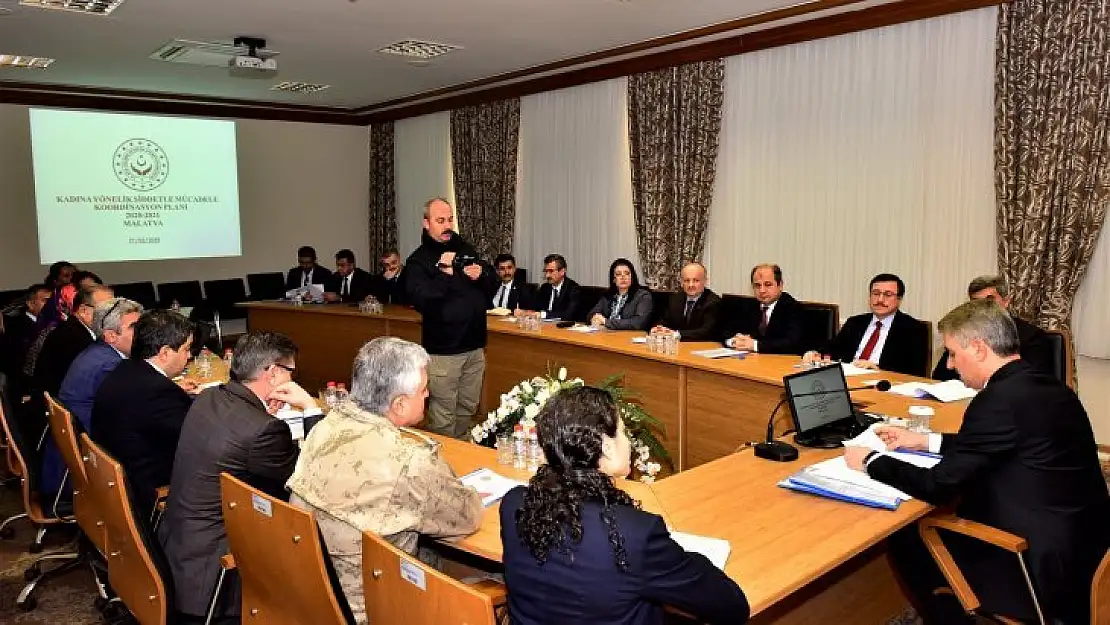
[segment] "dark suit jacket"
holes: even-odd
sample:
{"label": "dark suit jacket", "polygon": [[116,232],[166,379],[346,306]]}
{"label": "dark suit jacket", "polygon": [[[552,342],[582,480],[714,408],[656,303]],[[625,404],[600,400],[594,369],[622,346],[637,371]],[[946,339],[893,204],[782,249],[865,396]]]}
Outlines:
{"label": "dark suit jacket", "polygon": [[514,625],[657,625],[663,623],[663,605],[674,606],[707,622],[723,624],[742,624],[749,618],[749,605],[741,589],[703,556],[686,552],[672,540],[661,517],[625,506],[614,506],[615,523],[623,537],[630,571],[621,571],[615,564],[606,526],[599,516],[600,506],[592,501],[584,503],[581,510],[582,540],[578,545],[570,544],[570,554],[554,549],[545,563],[540,564],[520,540],[515,519],[516,512],[523,504],[524,487],[516,487],[503,498],[500,509],[504,572],[508,590],[510,619]]}
{"label": "dark suit jacket", "polygon": [[[878,364],[881,369],[896,372],[924,377],[927,373],[928,333],[926,326],[908,314],[899,311],[894,315]],[[835,337],[824,345],[820,352],[842,362],[851,362],[873,319],[873,313],[868,313],[850,317]]]}
{"label": "dark suit jacket", "polygon": [[[1053,356],[1047,333],[1040,328],[1018,317],[1012,317],[1018,330],[1021,359],[1035,369],[1050,374],[1054,374]],[[947,368],[947,355],[943,351],[932,373],[932,379],[944,381],[960,378],[954,369]]]}
{"label": "dark suit jacket", "polygon": [[[85,349],[73,362],[62,383],[56,399],[70,411],[83,430],[88,431],[91,426],[91,414],[95,395],[104,378],[122,362],[123,358],[110,346],[98,340]],[[66,468],[63,460],[54,443],[53,437],[47,437],[44,449],[40,490],[45,493],[56,493],[62,484],[62,477]]]}
{"label": "dark suit jacket", "polygon": [[803,354],[804,327],[801,306],[789,293],[783,292],[774,307],[765,334],[758,331],[762,316],[762,311],[758,300],[745,298],[741,300],[737,317],[726,321],[726,330],[721,342],[726,341],[738,334],[745,334],[758,341],[758,352],[770,354]]}
{"label": "dark suit jacket", "polygon": [[[1027,562],[1047,616],[1073,623],[1086,623],[1092,577],[1110,542],[1110,500],[1097,458],[1095,441],[1087,414],[1076,395],[1062,383],[1018,360],[1002,367],[990,379],[988,385],[970,402],[958,434],[944,434],[943,460],[932,469],[921,469],[888,457],[876,458],[867,469],[872,477],[938,506],[960,498],[957,515],[1010,532],[1029,540]],[[988,610],[1016,616],[1024,614],[1012,604],[1029,596],[1012,555],[981,543],[954,541],[949,548]]]}
{"label": "dark suit jacket", "polygon": [[681,341],[708,341],[717,339],[719,330],[721,303],[721,298],[710,289],[705,289],[695,304],[688,319],[684,315],[687,298],[686,294],[681,291],[672,295],[668,302],[668,306],[659,324],[681,333]]}
{"label": "dark suit jacket", "polygon": [[153,508],[156,488],[170,484],[173,462],[182,425],[192,400],[182,389],[144,360],[129,359],[122,362],[104,378],[95,396],[91,421],[91,437],[121,464],[131,483],[138,517],[146,519]]}
{"label": "dark suit jacket", "polygon": [[649,329],[652,316],[653,301],[651,292],[647,288],[641,287],[631,294],[623,306],[619,319],[611,319],[610,316],[617,300],[617,296],[604,294],[586,316],[586,321],[589,323],[594,314],[600,314],[606,318],[605,327],[611,330],[645,330]]}
{"label": "dark suit jacket", "polygon": [[563,283],[560,287],[559,293],[552,306],[547,308],[551,300],[552,286],[546,282],[539,287],[532,303],[535,310],[546,312],[547,318],[557,318],[565,320],[571,320],[577,311],[579,303],[579,292],[578,285],[575,281],[565,277]]}
{"label": "dark suit jacket", "polygon": [[[533,289],[526,283],[520,280],[513,280],[510,284],[510,291],[506,308],[510,310],[514,310],[519,307],[523,309],[530,309],[533,305],[534,296]],[[499,279],[488,296],[489,303],[486,305],[491,309],[497,306],[496,298],[502,283]]]}
{"label": "dark suit jacket", "polygon": [[35,390],[49,392],[52,396],[57,397],[62,383],[70,366],[79,354],[94,342],[93,336],[76,316],[70,316],[66,321],[60,324],[48,335],[43,344],[36,363],[33,378]]}
{"label": "dark suit jacket", "polygon": [[[226,472],[284,501],[288,496],[283,486],[294,470],[298,452],[287,425],[267,413],[263,404],[253,392],[236,381],[205,391],[195,400],[182,428],[177,450],[166,513],[159,530],[159,537],[175,580],[189,580],[188,584],[174,584],[177,609],[193,616],[203,616],[220,572],[219,558],[229,550],[221,509],[220,472]],[[225,583],[222,614],[240,614],[239,588],[237,583],[230,588]]]}
{"label": "dark suit jacket", "polygon": [[[304,271],[299,265],[289,270],[287,274],[286,285],[286,290],[290,290],[302,287]],[[328,285],[328,280],[332,277],[332,272],[325,268],[317,265],[312,272],[311,284],[315,284]]]}
{"label": "dark suit jacket", "polygon": [[[372,275],[360,268],[355,268],[352,274],[349,294],[341,298],[343,302],[359,302],[365,299],[367,296],[372,294]],[[334,273],[325,286],[325,292],[340,294],[341,290],[343,277],[336,273]]]}
{"label": "dark suit jacket", "polygon": [[4,315],[3,322],[4,330],[0,337],[0,371],[8,375],[9,379],[14,379],[21,376],[27,345],[31,339],[35,323],[22,309],[14,315]]}
{"label": "dark suit jacket", "polygon": [[383,273],[374,274],[371,279],[370,294],[374,296],[378,301],[384,304],[402,304],[406,303],[405,294],[406,288],[405,284],[406,272],[403,266],[398,275],[391,279],[386,279]]}

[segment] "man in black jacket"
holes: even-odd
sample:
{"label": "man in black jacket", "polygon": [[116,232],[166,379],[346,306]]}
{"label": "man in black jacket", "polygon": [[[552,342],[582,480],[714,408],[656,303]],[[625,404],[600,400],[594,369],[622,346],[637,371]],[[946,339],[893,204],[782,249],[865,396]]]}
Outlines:
{"label": "man in black jacket", "polygon": [[406,264],[406,289],[408,300],[422,316],[422,344],[429,355],[427,429],[441,434],[462,438],[468,434],[472,418],[479,403],[485,366],[484,348],[487,342],[486,297],[493,287],[492,270],[479,259],[475,249],[454,232],[454,211],[446,200],[437,198],[425,203],[422,243],[409,257]]}
{"label": "man in black jacket", "polygon": [[74,312],[63,322],[58,325],[46,338],[39,353],[33,373],[33,386],[36,393],[47,392],[57,399],[62,382],[71,364],[81,352],[96,340],[92,325],[94,310],[97,305],[113,298],[112,289],[101,286],[95,286],[91,289],[79,290],[74,301]]}
{"label": "man in black jacket", "polygon": [[405,303],[405,273],[398,250],[390,249],[381,256],[381,272],[373,275],[370,288],[370,294],[383,304],[393,304],[400,305]]}
{"label": "man in black jacket", "polygon": [[[1091,585],[1095,570],[1110,544],[1110,497],[1099,466],[1095,441],[1088,416],[1076,395],[1057,379],[1033,369],[1020,359],[1018,332],[1010,316],[992,300],[976,300],[961,305],[938,322],[950,365],[966,385],[981,390],[968,406],[957,434],[921,434],[894,427],[880,427],[876,431],[890,449],[926,450],[942,454],[942,460],[929,470],[856,446],[845,451],[848,465],[928,503],[944,506],[959,501],[955,511],[960,517],[1009,532],[1028,540],[1028,551],[1023,557],[1047,622],[1088,623]],[[987,612],[1035,623],[1038,619],[1017,559],[1005,551],[970,538],[945,534],[944,541]],[[924,604],[927,623],[961,623],[959,609],[949,615],[931,591],[945,582],[913,530],[892,538],[891,551],[904,577]]]}
{"label": "man in black jacket", "polygon": [[298,251],[298,265],[288,271],[286,282],[286,290],[291,290],[313,284],[326,285],[331,278],[332,274],[329,270],[317,264],[317,255],[315,249],[310,246],[301,246]]}
{"label": "man in black jacket", "polygon": [[516,263],[513,254],[503,253],[497,256],[494,263],[498,279],[493,291],[490,295],[488,308],[503,308],[512,311],[519,309],[526,309],[531,306],[532,290],[528,284],[516,278]]}
{"label": "man in black jacket", "polygon": [[[220,472],[225,472],[277,498],[287,500],[285,484],[295,468],[298,452],[287,423],[270,415],[286,402],[307,416],[321,414],[312,397],[292,380],[297,348],[289,338],[277,333],[262,331],[249,333],[238,341],[233,354],[230,383],[206,390],[196,398],[185,419],[174,459],[171,489],[164,519],[159,528],[159,537],[175,580],[190,580],[173,585],[177,609],[191,619],[201,623],[220,573],[220,558],[228,549],[221,505]],[[239,615],[241,601],[238,583],[233,576],[225,583],[216,614],[221,617]]]}
{"label": "man in black jacket", "polygon": [[679,332],[681,341],[711,341],[717,338],[721,298],[706,286],[707,280],[706,268],[699,262],[687,263],[680,273],[682,291],[671,296],[665,313],[658,326],[653,329],[653,333],[669,330]]}
{"label": "man in black jacket", "polygon": [[754,267],[749,275],[755,300],[745,299],[741,300],[739,313],[726,328],[723,342],[729,347],[744,351],[772,354],[801,354],[804,333],[801,306],[789,293],[784,292],[782,270],[777,264],[762,264]]}
{"label": "man in black jacket", "polygon": [[545,283],[538,288],[532,301],[527,309],[520,305],[521,310],[527,310],[538,313],[542,318],[553,319],[573,320],[578,312],[580,297],[578,282],[566,277],[567,265],[565,258],[558,254],[549,254],[544,259],[544,267]]}
{"label": "man in black jacket", "polygon": [[370,273],[356,266],[355,254],[349,249],[343,249],[335,254],[336,272],[332,274],[325,286],[324,300],[331,302],[362,302],[372,291],[372,277]]}
{"label": "man in black jacket", "polygon": [[194,327],[184,316],[172,311],[155,310],[144,313],[135,324],[131,355],[105,377],[95,395],[91,419],[91,437],[121,464],[129,479],[139,518],[147,519],[153,508],[157,489],[170,483],[173,462],[182,425],[192,400],[184,388],[171,380],[184,371],[189,359]]}
{"label": "man in black jacket", "polygon": [[[1020,346],[1020,354],[1023,362],[1036,369],[1050,374],[1054,373],[1052,349],[1046,331],[1018,317],[1011,315],[1018,331]],[[1008,284],[1002,276],[992,275],[979,276],[971,281],[968,287],[968,299],[992,299],[1008,312],[1012,300]],[[932,373],[932,379],[944,381],[959,378],[958,374],[947,366],[947,354],[942,353]]]}
{"label": "man in black jacket", "polygon": [[3,316],[0,335],[0,371],[8,375],[8,379],[13,382],[22,377],[23,364],[27,346],[30,341],[40,313],[52,293],[50,287],[45,285],[32,285],[28,289],[23,302],[12,314]]}

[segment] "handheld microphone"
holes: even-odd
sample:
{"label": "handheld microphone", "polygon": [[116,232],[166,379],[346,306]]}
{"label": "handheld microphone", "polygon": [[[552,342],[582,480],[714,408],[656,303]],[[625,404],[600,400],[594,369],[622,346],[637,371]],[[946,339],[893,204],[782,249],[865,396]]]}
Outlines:
{"label": "handheld microphone", "polygon": [[[788,462],[798,459],[798,449],[783,441],[774,440],[774,424],[776,414],[790,397],[784,392],[784,397],[777,403],[770,416],[767,425],[765,441],[754,445],[754,452],[757,457],[778,462]],[[880,391],[888,391],[892,384],[887,380],[883,379],[878,381],[874,386],[862,386],[845,389],[845,391],[864,390],[874,388]],[[816,396],[842,392],[838,389],[796,394],[792,397]]]}

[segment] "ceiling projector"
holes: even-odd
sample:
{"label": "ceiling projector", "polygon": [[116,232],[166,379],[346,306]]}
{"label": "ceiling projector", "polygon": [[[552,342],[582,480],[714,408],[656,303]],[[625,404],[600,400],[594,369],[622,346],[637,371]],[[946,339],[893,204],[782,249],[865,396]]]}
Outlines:
{"label": "ceiling projector", "polygon": [[232,76],[247,78],[271,78],[277,73],[278,69],[276,58],[260,56],[259,49],[264,48],[266,44],[265,39],[244,36],[235,38],[234,43],[237,47],[244,46],[248,48],[247,54],[231,57],[228,62],[229,70]]}

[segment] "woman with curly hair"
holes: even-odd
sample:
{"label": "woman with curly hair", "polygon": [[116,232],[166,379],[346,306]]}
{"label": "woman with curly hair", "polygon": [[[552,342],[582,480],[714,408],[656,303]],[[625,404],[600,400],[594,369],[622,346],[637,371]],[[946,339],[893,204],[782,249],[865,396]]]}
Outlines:
{"label": "woman with curly hair", "polygon": [[613,477],[626,477],[630,470],[630,444],[615,402],[606,391],[588,386],[564,390],[549,399],[537,418],[539,441],[548,460],[525,487],[515,488],[504,497],[500,510],[505,577],[508,589],[509,614],[512,625],[571,624],[655,625],[663,622],[663,606],[671,605],[711,623],[744,623],[749,617],[749,606],[741,589],[703,556],[686,552],[672,540],[661,517],[641,511],[637,502],[614,484]]}

